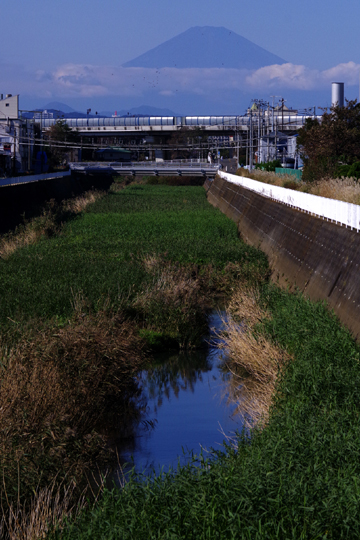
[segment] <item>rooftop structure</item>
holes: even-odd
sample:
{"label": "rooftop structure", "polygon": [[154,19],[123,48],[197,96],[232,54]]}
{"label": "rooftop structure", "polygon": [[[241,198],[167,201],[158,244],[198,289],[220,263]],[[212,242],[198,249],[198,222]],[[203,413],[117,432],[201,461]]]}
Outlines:
{"label": "rooftop structure", "polygon": [[19,119],[19,95],[12,96],[11,94],[6,94],[5,99],[3,94],[0,94],[0,121],[6,119],[4,120],[11,119]]}

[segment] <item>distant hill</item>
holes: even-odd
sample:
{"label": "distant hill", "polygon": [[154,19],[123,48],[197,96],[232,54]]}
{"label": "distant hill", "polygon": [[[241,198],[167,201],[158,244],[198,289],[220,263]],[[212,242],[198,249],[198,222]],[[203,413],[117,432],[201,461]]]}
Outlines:
{"label": "distant hill", "polygon": [[166,67],[187,68],[222,68],[257,69],[269,65],[286,63],[286,61],[239,35],[223,27],[193,27],[130,61],[122,66],[127,67],[162,68]]}
{"label": "distant hill", "polygon": [[71,113],[75,112],[75,110],[67,105],[63,103],[54,101],[55,102],[51,102],[44,106],[44,109],[49,110],[51,109],[63,112],[64,113]]}
{"label": "distant hill", "polygon": [[[49,113],[53,113],[55,118],[92,118],[111,117],[115,111],[102,111],[97,114],[88,114],[76,111],[70,107],[63,103],[53,102],[48,104],[43,108],[36,109],[40,112],[45,110]],[[180,116],[171,110],[166,108],[159,108],[145,105],[129,109],[117,110],[117,117],[126,116]],[[24,117],[30,118],[34,117],[34,112],[23,114]],[[58,105],[57,109],[49,105]]]}

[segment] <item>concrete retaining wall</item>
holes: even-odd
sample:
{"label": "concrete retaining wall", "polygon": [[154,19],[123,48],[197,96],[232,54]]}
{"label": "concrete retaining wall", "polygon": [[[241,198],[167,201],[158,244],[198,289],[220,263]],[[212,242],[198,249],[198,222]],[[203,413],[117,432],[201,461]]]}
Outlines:
{"label": "concrete retaining wall", "polygon": [[107,190],[112,182],[112,177],[106,174],[90,176],[72,174],[68,176],[18,185],[0,187],[0,235],[22,223],[24,218],[29,219],[39,214],[46,201],[54,198],[57,202],[82,193],[93,188],[102,190]]}
{"label": "concrete retaining wall", "polygon": [[326,300],[340,319],[352,332],[359,341],[360,334],[360,233],[293,209],[241,187],[216,177],[214,181],[207,181],[205,185],[208,201],[237,223],[240,235],[246,242],[259,248],[267,254],[272,271],[272,280],[278,280],[280,285],[297,287],[313,300]]}

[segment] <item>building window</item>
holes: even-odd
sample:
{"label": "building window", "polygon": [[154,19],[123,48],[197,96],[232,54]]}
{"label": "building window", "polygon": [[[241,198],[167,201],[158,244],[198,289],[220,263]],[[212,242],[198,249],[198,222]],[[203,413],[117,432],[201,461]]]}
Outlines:
{"label": "building window", "polygon": [[6,103],[6,107],[9,107],[11,105],[8,103]]}

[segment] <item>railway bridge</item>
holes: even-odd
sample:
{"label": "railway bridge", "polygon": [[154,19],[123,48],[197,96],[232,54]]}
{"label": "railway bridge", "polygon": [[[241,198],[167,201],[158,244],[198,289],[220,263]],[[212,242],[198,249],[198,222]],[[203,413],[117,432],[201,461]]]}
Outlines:
{"label": "railway bridge", "polygon": [[[76,133],[84,148],[88,146],[118,146],[140,150],[152,146],[162,150],[167,159],[171,159],[171,153],[175,147],[181,147],[181,138],[188,141],[182,145],[204,151],[198,152],[197,157],[206,157],[205,149],[218,148],[244,147],[249,145],[250,138],[255,140],[271,132],[289,134],[294,133],[305,124],[306,119],[314,116],[295,114],[281,114],[273,116],[256,113],[242,116],[142,116],[91,118],[75,118],[63,119],[67,126]],[[52,119],[39,120],[43,132],[49,129],[57,120]]]}

